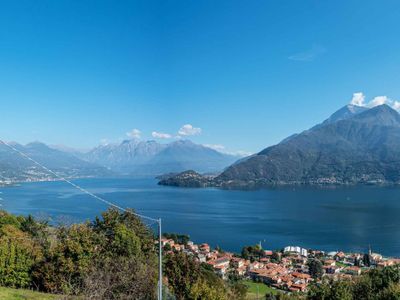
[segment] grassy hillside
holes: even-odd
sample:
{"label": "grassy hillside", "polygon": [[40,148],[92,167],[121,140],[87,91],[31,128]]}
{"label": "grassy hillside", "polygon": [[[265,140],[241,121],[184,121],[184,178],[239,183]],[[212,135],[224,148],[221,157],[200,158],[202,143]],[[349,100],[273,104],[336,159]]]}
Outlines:
{"label": "grassy hillside", "polygon": [[62,298],[62,296],[43,293],[36,292],[28,290],[18,289],[14,289],[2,287],[0,287],[0,299],[9,300],[23,300],[27,299],[31,300],[50,300],[61,299],[65,299],[67,298]]}
{"label": "grassy hillside", "polygon": [[258,283],[247,280],[242,282],[248,287],[247,299],[250,300],[261,299],[265,299],[266,294],[269,293],[276,294],[280,293],[277,290],[270,287],[263,283]]}

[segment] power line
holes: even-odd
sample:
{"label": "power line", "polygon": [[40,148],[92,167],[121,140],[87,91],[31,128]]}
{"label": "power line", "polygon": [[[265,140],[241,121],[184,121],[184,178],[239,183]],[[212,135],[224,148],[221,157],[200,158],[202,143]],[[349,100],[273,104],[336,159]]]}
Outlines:
{"label": "power line", "polygon": [[14,147],[8,143],[0,140],[0,142],[20,155],[25,158],[29,160],[40,167],[61,180],[67,183],[73,187],[90,196],[106,204],[124,212],[130,213],[143,219],[150,220],[150,221],[158,223],[159,237],[158,236],[159,260],[159,272],[158,295],[158,299],[161,300],[163,292],[162,289],[163,284],[162,283],[162,254],[161,235],[162,237],[161,228],[161,218],[157,219],[153,218],[133,212],[111,202],[103,198],[98,196],[91,192],[74,183],[62,176],[58,174],[42,164],[32,158],[23,152]]}
{"label": "power line", "polygon": [[19,154],[23,157],[31,161],[43,169],[55,176],[59,179],[65,182],[84,193],[108,205],[118,209],[125,212],[131,213],[139,217],[152,221],[158,222],[159,220],[157,219],[142,215],[128,210],[105,199],[101,197],[97,196],[97,195],[74,183],[62,176],[58,174],[42,164],[32,158],[23,152],[14,147],[8,143],[1,140],[0,139],[0,143],[1,143],[8,147]]}

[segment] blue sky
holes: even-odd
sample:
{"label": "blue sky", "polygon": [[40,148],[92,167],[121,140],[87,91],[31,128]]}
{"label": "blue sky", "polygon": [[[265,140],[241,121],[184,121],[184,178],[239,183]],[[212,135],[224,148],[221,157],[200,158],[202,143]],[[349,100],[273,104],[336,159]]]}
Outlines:
{"label": "blue sky", "polygon": [[165,142],[175,139],[180,129],[182,136],[202,144],[223,145],[226,151],[258,151],[279,141],[290,134],[304,130],[323,120],[340,107],[350,102],[355,92],[362,92],[366,102],[378,96],[385,96],[393,100],[400,99],[400,25],[400,1],[223,1],[207,0],[155,1],[150,0],[136,1],[32,1],[2,1],[0,12],[0,99],[1,103],[0,138],[24,143],[35,140],[84,148],[96,145],[102,140],[115,141],[126,138],[128,132],[143,139],[151,139],[153,131],[156,137],[172,137],[159,140]]}

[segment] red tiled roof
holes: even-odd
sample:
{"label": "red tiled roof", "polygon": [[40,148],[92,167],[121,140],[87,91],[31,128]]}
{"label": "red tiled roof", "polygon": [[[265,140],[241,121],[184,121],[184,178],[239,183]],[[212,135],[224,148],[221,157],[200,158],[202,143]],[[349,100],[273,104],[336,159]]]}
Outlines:
{"label": "red tiled roof", "polygon": [[294,277],[304,279],[308,279],[312,277],[308,274],[296,272],[293,272],[291,275]]}

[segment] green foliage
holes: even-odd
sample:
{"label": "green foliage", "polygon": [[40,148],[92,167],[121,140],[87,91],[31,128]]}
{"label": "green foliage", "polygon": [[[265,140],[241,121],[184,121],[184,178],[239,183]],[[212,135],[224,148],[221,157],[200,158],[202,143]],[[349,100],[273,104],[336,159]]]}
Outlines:
{"label": "green foliage", "polygon": [[168,239],[172,239],[175,243],[186,245],[189,241],[190,239],[189,235],[180,234],[174,233],[164,233],[163,236]]}
{"label": "green foliage", "polygon": [[[2,210],[0,213],[0,285],[19,288],[28,287],[32,285],[32,269],[35,264],[42,259],[43,252],[40,246],[33,238],[30,232],[26,231],[23,225],[27,220],[23,217],[17,217],[9,214]],[[37,224],[33,219],[29,220],[33,224]]]}
{"label": "green foliage", "polygon": [[282,293],[267,293],[265,297],[266,300],[298,300],[303,299],[300,295],[296,295],[292,294],[293,295],[289,295]]}
{"label": "green foliage", "polygon": [[40,249],[28,235],[12,225],[2,225],[0,232],[0,284],[4,286],[15,287],[21,288],[30,286],[31,282],[31,270],[34,264],[40,259],[42,254]]}
{"label": "green foliage", "polygon": [[[182,253],[178,253],[174,254],[170,254],[166,257],[165,268],[164,268],[166,277],[168,278],[168,282],[171,289],[177,298],[178,299],[191,299],[191,289],[195,284],[201,277],[201,271],[200,264],[196,263],[191,257]],[[196,289],[200,288],[197,285]]]}
{"label": "green foliage", "polygon": [[244,283],[240,281],[235,281],[237,282],[232,282],[229,284],[230,292],[231,296],[230,299],[238,299],[242,300],[246,299],[247,295],[248,287]]}
{"label": "green foliage", "polygon": [[25,217],[17,217],[2,211],[0,213],[0,285],[15,287],[32,287],[43,291],[73,295],[85,295],[99,299],[156,299],[155,295],[157,283],[157,260],[153,234],[137,217],[130,213],[120,213],[115,210],[110,210],[102,214],[102,218],[98,218],[92,223],[78,224],[67,227],[50,227],[44,222],[38,222],[31,216]]}
{"label": "green foliage", "polygon": [[323,299],[328,300],[350,299],[359,300],[375,300],[400,299],[400,266],[387,267],[382,269],[373,269],[353,281],[347,280],[322,282],[322,284],[313,284],[310,288],[306,299],[317,300]]}
{"label": "green foliage", "polygon": [[[78,224],[67,227],[50,227],[44,222],[38,222],[32,217],[17,217],[0,210],[0,285],[21,288],[31,288],[58,293],[81,295],[88,298],[99,299],[155,299],[157,283],[157,255],[153,233],[132,213],[120,213],[115,210],[109,210],[92,223]],[[213,299],[246,299],[247,288],[236,274],[229,274],[227,282],[218,277],[210,265],[196,262],[192,257],[182,253],[172,253],[165,257],[164,275],[167,282],[166,288],[173,292],[176,299],[199,299],[204,300]],[[353,280],[330,281],[312,284],[307,294],[293,295],[266,295],[267,299],[311,299],[334,300],[338,299],[371,300],[400,300],[400,265],[379,269],[372,269]],[[253,259],[262,256],[262,250],[257,246],[243,247],[242,256]],[[308,262],[310,272],[316,279],[322,275],[322,263],[315,259]],[[182,236],[176,235],[180,243],[184,242]]]}
{"label": "green foliage", "polygon": [[212,300],[217,299],[224,300],[230,299],[234,300],[245,299],[247,291],[247,287],[242,282],[225,282],[214,273],[213,269],[206,264],[201,264],[195,261],[192,257],[182,253],[175,253],[167,255],[165,263],[165,275],[168,279],[168,285],[170,289],[174,294],[178,300],[188,299],[189,300]]}
{"label": "green foliage", "polygon": [[91,224],[91,227],[96,234],[97,232],[98,243],[101,244],[101,248],[105,255],[110,256],[137,256],[143,255],[144,258],[152,258],[156,255],[154,243],[153,233],[142,223],[140,219],[131,213],[127,212],[121,213],[114,209],[111,209],[102,214],[102,219],[98,218]]}
{"label": "green foliage", "polygon": [[277,251],[274,251],[272,254],[271,258],[271,262],[275,263],[279,263],[281,260],[281,253]]}
{"label": "green foliage", "polygon": [[309,260],[307,264],[308,266],[310,275],[314,278],[321,278],[321,277],[323,274],[323,267],[321,261],[317,259],[311,259],[313,260]]}
{"label": "green foliage", "polygon": [[[101,299],[118,299],[122,298],[133,299],[154,299],[157,285],[157,256],[152,232],[134,215],[128,212],[120,213],[115,210],[110,210],[102,214],[102,219],[97,218],[90,226],[95,234],[96,240],[97,250],[91,262],[90,269],[85,278],[85,291],[88,296],[94,296]],[[110,281],[110,274],[113,274],[113,279]]]}
{"label": "green foliage", "polygon": [[163,249],[165,252],[171,251],[172,249],[171,245],[167,243],[167,245],[166,243]]}
{"label": "green foliage", "polygon": [[5,225],[11,225],[15,227],[16,228],[20,229],[21,225],[21,223],[24,219],[23,217],[19,217],[9,214],[8,213],[4,211],[0,211],[0,228],[4,226]]}
{"label": "green foliage", "polygon": [[363,259],[363,263],[364,265],[369,267],[371,264],[371,256],[368,254],[364,254]]}
{"label": "green foliage", "polygon": [[[19,289],[0,287],[0,299],[13,300],[28,300],[26,299],[33,300],[60,300],[60,296],[44,293],[42,293],[26,289]],[[71,300],[73,299],[68,299]]]}
{"label": "green foliage", "polygon": [[263,251],[258,244],[254,246],[246,246],[242,248],[242,250],[241,254],[242,258],[251,260],[252,261],[258,260],[259,258],[263,256]]}
{"label": "green foliage", "polygon": [[190,288],[189,296],[183,299],[204,300],[223,300],[228,299],[224,288],[222,284],[214,286],[215,285],[210,285],[207,281],[201,278],[199,278]]}
{"label": "green foliage", "polygon": [[93,257],[96,244],[91,230],[87,224],[80,224],[69,227],[61,227],[56,230],[56,243],[46,255],[46,260],[39,264],[35,270],[35,278],[38,285],[45,290],[53,293],[74,294],[79,294],[84,274],[86,274],[90,263]]}

